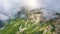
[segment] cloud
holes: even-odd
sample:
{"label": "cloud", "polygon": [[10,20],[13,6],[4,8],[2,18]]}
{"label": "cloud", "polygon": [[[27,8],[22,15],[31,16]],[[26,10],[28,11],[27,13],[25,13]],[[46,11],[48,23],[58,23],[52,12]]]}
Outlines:
{"label": "cloud", "polygon": [[40,7],[40,3],[39,5],[38,0],[22,0],[21,2],[24,7],[31,9],[39,8]]}
{"label": "cloud", "polygon": [[15,14],[20,10],[20,6],[19,2],[20,4],[19,0],[18,1],[14,0],[0,0],[0,20],[5,20],[9,18],[7,17],[11,17]]}
{"label": "cloud", "polygon": [[3,14],[0,14],[0,20],[7,20],[9,17]]}
{"label": "cloud", "polygon": [[[21,9],[21,7],[29,8],[29,9],[36,9],[36,8],[40,8],[42,7],[48,9],[48,10],[56,10],[55,12],[57,12],[60,13],[60,0],[0,0],[0,19],[5,20],[5,19],[8,19],[8,17],[11,17],[15,14]],[[47,16],[47,17],[53,16],[53,13],[51,11],[43,11],[44,14],[44,16]],[[2,17],[2,16],[4,16]],[[49,14],[48,13],[49,13]],[[47,15],[48,14],[48,15]]]}

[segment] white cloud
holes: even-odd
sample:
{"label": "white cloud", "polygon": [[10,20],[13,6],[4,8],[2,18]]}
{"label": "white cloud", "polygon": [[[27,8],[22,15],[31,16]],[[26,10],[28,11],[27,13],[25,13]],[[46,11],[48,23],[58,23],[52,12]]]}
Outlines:
{"label": "white cloud", "polygon": [[7,20],[9,17],[3,14],[0,14],[0,20]]}
{"label": "white cloud", "polygon": [[[52,10],[52,9],[57,10],[55,11],[59,13],[60,11],[60,0],[0,0],[0,16],[1,14],[0,19],[4,19],[4,20],[8,18],[10,15],[10,17],[17,13],[17,11],[19,11],[22,6],[25,7],[29,7],[27,8],[33,9],[43,7],[47,9]],[[48,17],[48,15],[46,14],[50,13],[49,16],[53,15],[54,14],[49,11],[45,11],[46,16]],[[3,17],[2,16],[2,15],[6,17],[5,18]],[[8,16],[3,15],[6,14]]]}
{"label": "white cloud", "polygon": [[24,7],[29,7],[27,8],[32,9],[39,8],[40,7],[40,3],[39,5],[38,0],[22,0],[21,3],[22,3]]}

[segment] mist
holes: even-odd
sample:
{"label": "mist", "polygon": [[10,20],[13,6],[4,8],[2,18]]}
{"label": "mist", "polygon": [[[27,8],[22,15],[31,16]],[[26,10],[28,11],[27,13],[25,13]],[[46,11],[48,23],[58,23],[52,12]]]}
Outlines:
{"label": "mist", "polygon": [[[14,15],[18,13],[18,11],[20,11],[22,6],[23,7],[24,7],[31,10],[34,9],[41,8],[46,8],[44,9],[43,9],[42,14],[43,12],[43,17],[46,17],[44,18],[49,19],[57,17],[58,16],[53,14],[58,13],[60,13],[60,9],[59,11],[60,7],[60,0],[0,0],[0,20],[8,20],[10,18],[14,18]],[[51,10],[56,10],[54,12]]]}

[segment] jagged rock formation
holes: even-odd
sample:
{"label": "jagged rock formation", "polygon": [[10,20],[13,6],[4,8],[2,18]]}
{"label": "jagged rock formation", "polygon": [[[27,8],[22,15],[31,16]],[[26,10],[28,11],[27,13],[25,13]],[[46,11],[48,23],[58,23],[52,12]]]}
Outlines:
{"label": "jagged rock formation", "polygon": [[54,28],[54,30],[53,34],[60,34],[60,13],[56,13],[54,14],[58,16],[59,17],[50,19],[51,22],[52,20],[52,24]]}
{"label": "jagged rock formation", "polygon": [[58,18],[54,18],[56,19],[54,20],[53,24],[55,27],[55,32],[58,34],[60,34],[60,13],[56,13],[57,16],[58,14]]}
{"label": "jagged rock formation", "polygon": [[[25,14],[27,18],[32,20],[32,22],[35,22],[38,23],[39,21],[43,21],[46,22],[43,18],[43,16],[42,16],[43,14],[41,13],[41,11],[40,11],[42,9],[26,10],[24,9],[17,14],[20,18],[21,14]],[[53,18],[53,19],[51,19],[53,21],[53,24],[55,28],[55,33],[54,34],[60,34],[60,14],[58,13],[55,14],[58,15],[58,18],[56,19]],[[51,25],[50,26],[49,25],[47,29],[50,29],[52,27],[53,28]],[[27,19],[25,18],[25,19]],[[50,26],[51,26],[51,27]]]}
{"label": "jagged rock formation", "polygon": [[3,20],[2,22],[0,19],[0,28],[4,26]]}

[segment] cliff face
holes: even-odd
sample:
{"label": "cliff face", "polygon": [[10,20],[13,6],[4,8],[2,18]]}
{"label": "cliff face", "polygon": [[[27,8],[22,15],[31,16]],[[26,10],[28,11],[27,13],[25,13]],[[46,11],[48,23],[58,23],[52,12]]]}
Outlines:
{"label": "cliff face", "polygon": [[3,21],[0,21],[0,28],[4,26],[4,25]]}
{"label": "cliff face", "polygon": [[60,14],[58,13],[57,12],[58,18],[55,19],[53,23],[53,24],[55,27],[55,32],[59,34],[60,34]]}

